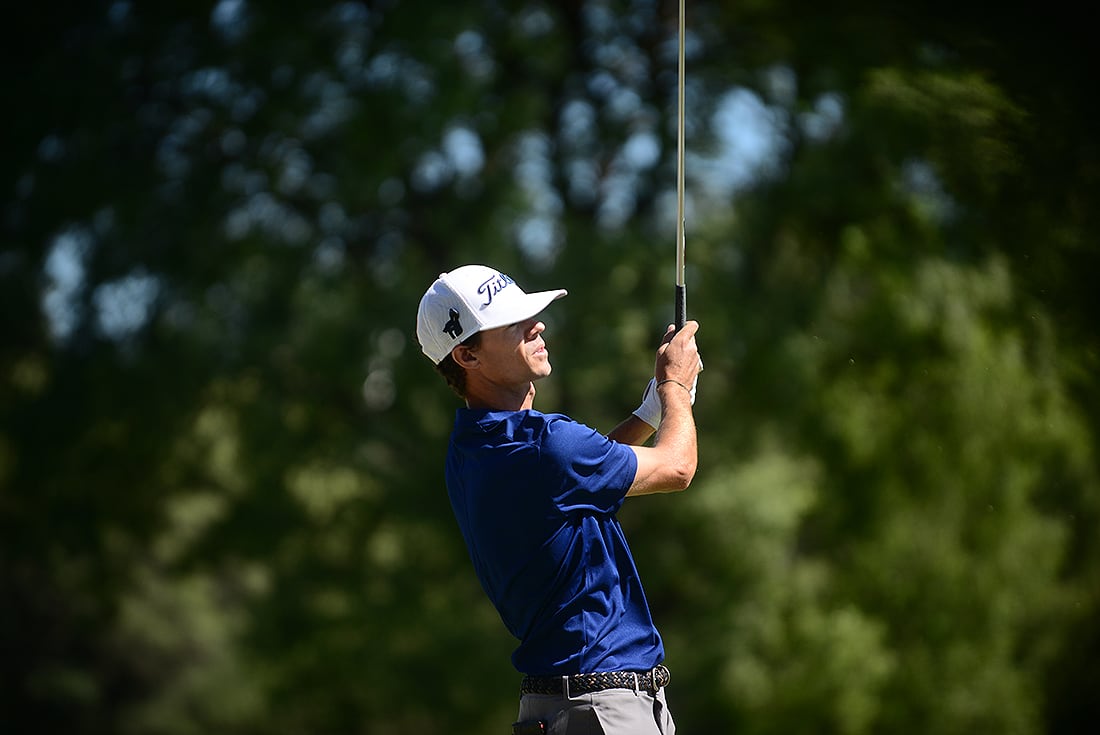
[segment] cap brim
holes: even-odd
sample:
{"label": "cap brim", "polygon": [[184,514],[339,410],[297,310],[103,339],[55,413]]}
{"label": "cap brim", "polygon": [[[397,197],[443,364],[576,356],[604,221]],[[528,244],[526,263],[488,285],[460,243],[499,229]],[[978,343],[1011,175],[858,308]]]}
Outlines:
{"label": "cap brim", "polygon": [[568,294],[567,290],[563,289],[552,290],[525,294],[519,305],[508,314],[506,319],[497,323],[492,321],[482,324],[479,332],[518,323],[534,317],[541,312],[552,302]]}

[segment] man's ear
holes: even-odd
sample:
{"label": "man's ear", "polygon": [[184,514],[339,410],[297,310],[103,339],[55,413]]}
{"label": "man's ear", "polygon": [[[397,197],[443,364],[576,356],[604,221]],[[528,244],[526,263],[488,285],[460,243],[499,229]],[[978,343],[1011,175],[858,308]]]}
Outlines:
{"label": "man's ear", "polygon": [[475,351],[466,345],[460,344],[452,348],[451,355],[456,364],[466,369],[473,369],[479,366],[479,361]]}

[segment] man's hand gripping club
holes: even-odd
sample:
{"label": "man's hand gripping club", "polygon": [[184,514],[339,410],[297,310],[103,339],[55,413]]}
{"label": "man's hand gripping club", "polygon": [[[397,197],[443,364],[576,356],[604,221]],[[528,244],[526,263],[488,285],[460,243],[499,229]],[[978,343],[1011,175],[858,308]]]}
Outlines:
{"label": "man's hand gripping club", "polygon": [[[643,393],[642,401],[638,408],[633,411],[633,415],[637,417],[655,430],[659,427],[662,414],[661,401],[657,389],[657,380],[656,375],[648,383]],[[698,379],[698,370],[690,384],[680,384],[686,387],[690,385],[689,391],[691,404],[694,405],[697,391]],[[674,325],[669,325],[662,342],[662,348],[669,342],[676,333]],[[703,370],[701,358],[699,364],[699,371]]]}
{"label": "man's hand gripping club", "polygon": [[699,325],[694,321],[688,321],[679,332],[670,325],[657,351],[652,391],[660,405],[656,438],[652,447],[633,446],[639,461],[635,479],[628,495],[633,495],[682,490],[688,486],[694,476],[697,464],[697,441],[692,408],[698,376],[702,366],[695,338]]}

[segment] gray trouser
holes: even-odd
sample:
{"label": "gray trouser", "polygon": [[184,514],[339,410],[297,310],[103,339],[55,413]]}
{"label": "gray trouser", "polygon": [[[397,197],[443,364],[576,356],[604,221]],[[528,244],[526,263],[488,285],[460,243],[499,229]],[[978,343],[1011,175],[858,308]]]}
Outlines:
{"label": "gray trouser", "polygon": [[653,696],[647,692],[627,689],[609,689],[567,698],[557,695],[526,694],[521,697],[518,716],[519,721],[541,720],[546,722],[548,735],[674,735],[675,726],[662,689]]}

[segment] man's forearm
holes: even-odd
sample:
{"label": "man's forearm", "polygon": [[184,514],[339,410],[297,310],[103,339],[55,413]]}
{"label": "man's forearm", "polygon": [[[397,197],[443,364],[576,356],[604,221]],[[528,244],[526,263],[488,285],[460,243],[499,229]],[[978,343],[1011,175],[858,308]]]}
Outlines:
{"label": "man's forearm", "polygon": [[656,433],[654,447],[670,452],[670,463],[681,463],[690,468],[690,474],[694,475],[697,459],[697,433],[691,404],[680,391],[688,391],[686,387],[674,381],[670,381],[658,386],[663,409],[662,421]]}
{"label": "man's forearm", "polygon": [[696,429],[691,405],[687,397],[673,394],[661,396],[664,409],[661,423],[652,447],[633,447],[639,462],[635,478],[627,494],[628,497],[664,492],[673,492],[682,490],[689,486],[694,476],[698,463]]}
{"label": "man's forearm", "polygon": [[653,427],[633,414],[615,427],[607,436],[615,441],[632,446],[643,446],[654,433]]}

